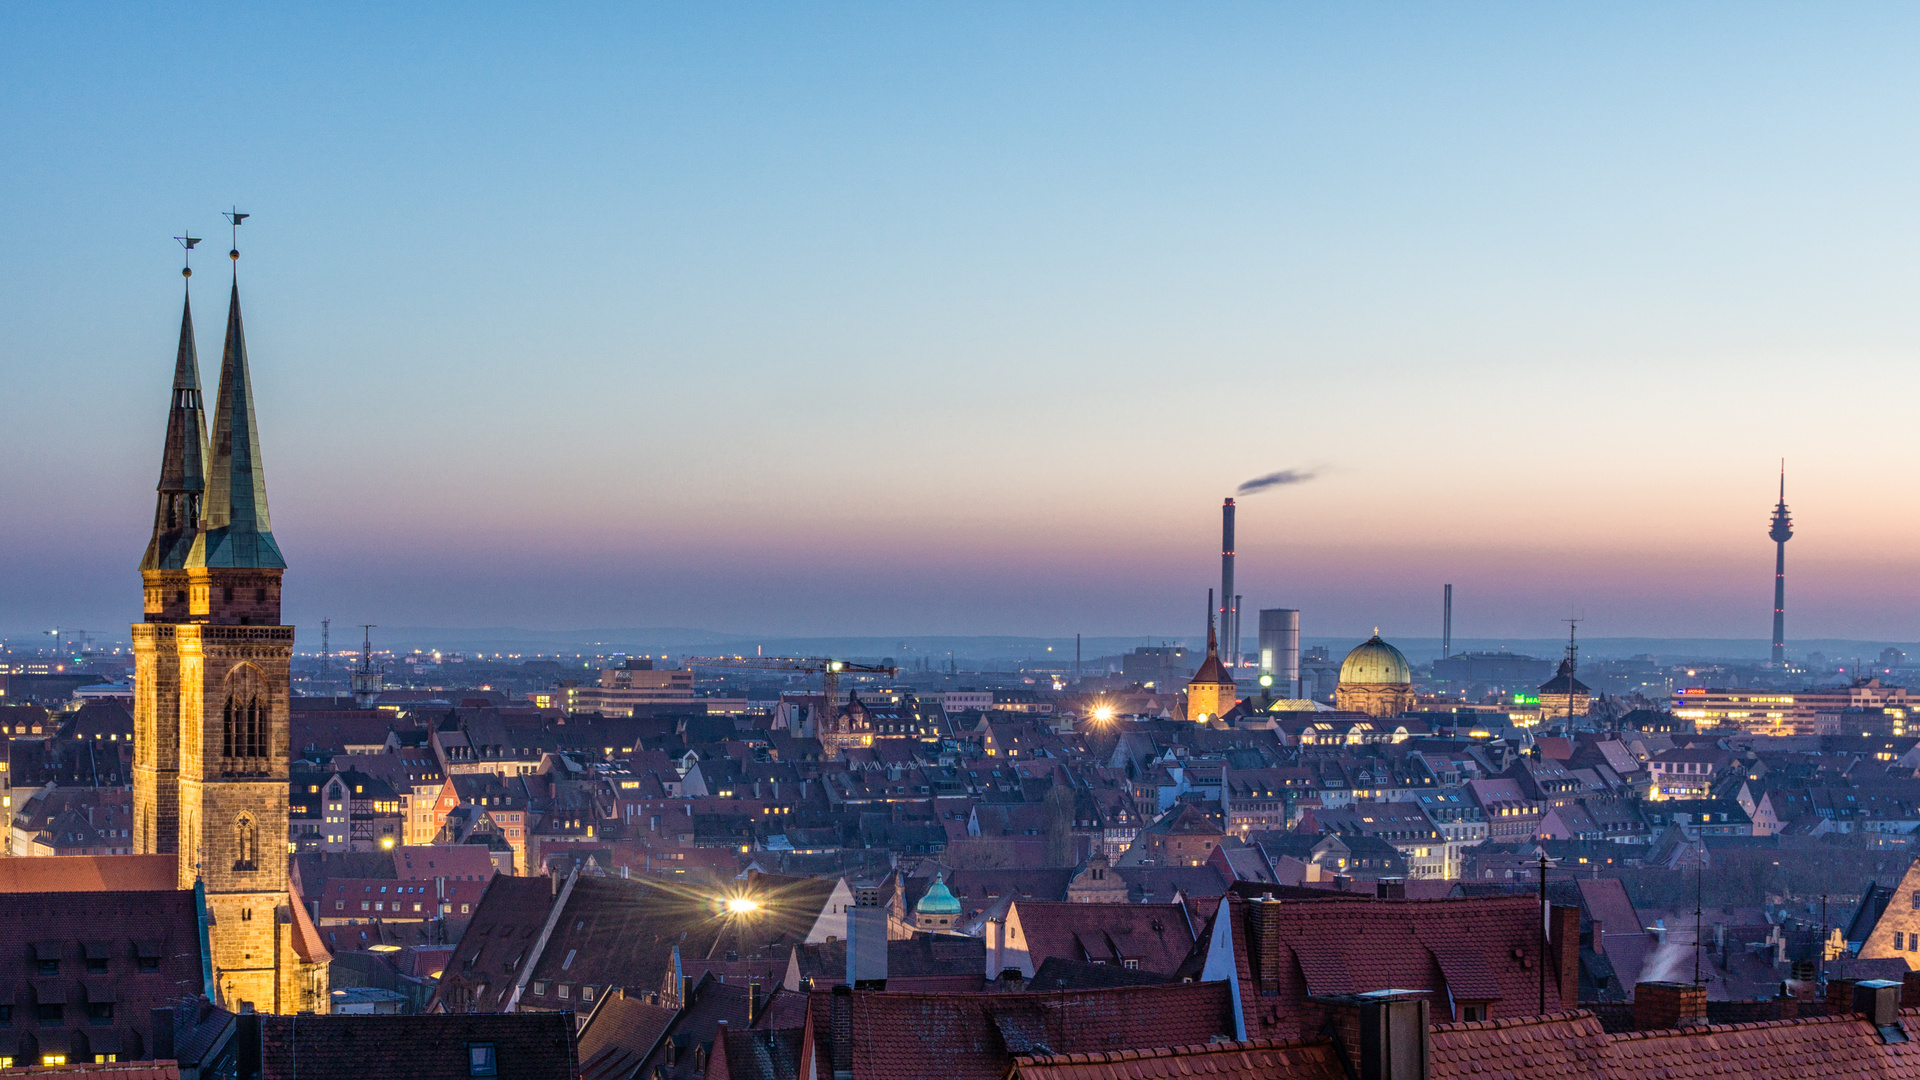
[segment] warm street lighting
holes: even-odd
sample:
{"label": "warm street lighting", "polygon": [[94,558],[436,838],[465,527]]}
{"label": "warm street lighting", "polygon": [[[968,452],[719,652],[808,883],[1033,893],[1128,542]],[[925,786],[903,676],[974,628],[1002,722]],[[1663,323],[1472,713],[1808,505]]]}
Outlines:
{"label": "warm street lighting", "polygon": [[736,897],[728,900],[726,906],[729,913],[735,915],[742,915],[754,912],[761,908],[760,902],[746,897]]}

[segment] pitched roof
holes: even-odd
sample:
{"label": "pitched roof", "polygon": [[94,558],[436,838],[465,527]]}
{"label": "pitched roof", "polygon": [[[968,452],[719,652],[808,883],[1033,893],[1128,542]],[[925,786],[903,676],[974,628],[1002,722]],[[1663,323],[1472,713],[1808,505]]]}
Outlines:
{"label": "pitched roof", "polygon": [[1137,1046],[1187,1046],[1234,1034],[1229,986],[1215,982],[1042,993],[931,994],[887,991],[817,991],[810,997],[810,1032],[821,1075],[844,1060],[854,1080],[916,1080],[927,1075],[929,1061],[939,1061],[942,1080],[1004,1080],[1017,1055],[1118,1051]]}
{"label": "pitched roof", "polygon": [[[1301,1030],[1308,996],[1400,989],[1433,991],[1438,999],[1488,1002],[1494,1016],[1538,1013],[1540,909],[1536,900],[1520,896],[1454,900],[1246,900],[1229,893],[1220,910],[1229,913],[1246,1033],[1255,1037],[1302,1038],[1318,1032]],[[1550,959],[1546,983],[1548,1008],[1562,1007],[1562,983]]]}
{"label": "pitched roof", "polygon": [[[1518,1080],[1598,1078],[1608,1075],[1603,1064],[1609,1038],[1591,1012],[1574,1012],[1537,1017],[1435,1025],[1429,1034],[1430,1080],[1485,1074]],[[1648,1077],[1688,1075],[1651,1072]]]}
{"label": "pitched roof", "polygon": [[574,1080],[579,1074],[571,1014],[540,1013],[470,1014],[380,1015],[261,1016],[262,1080],[349,1080],[464,1080],[471,1075],[469,1047],[477,1043],[493,1045],[498,1076],[535,1080]]}
{"label": "pitched roof", "polygon": [[201,531],[196,535],[186,562],[188,567],[285,568],[285,563],[272,534],[236,277],[232,289],[222,366],[215,398],[205,498],[202,507]]}
{"label": "pitched roof", "polygon": [[607,996],[597,1005],[579,1035],[578,1048],[582,1080],[625,1080],[649,1054],[676,1014],[677,1010],[648,1002],[641,997],[616,992]]}
{"label": "pitched roof", "polygon": [[1201,1075],[1229,1080],[1345,1080],[1346,1073],[1330,1038],[1295,1042],[1281,1042],[1272,1040],[1230,1041],[1160,1049],[1026,1056],[1016,1059],[1014,1076],[1021,1080],[1165,1080]]}
{"label": "pitched roof", "polygon": [[[1437,1025],[1430,1032],[1431,1080],[1494,1076],[1522,1080],[1685,1080],[1692,1077],[1726,1076],[1758,1080],[1797,1080],[1804,1077],[1920,1078],[1920,1042],[1887,1043],[1866,1017],[1855,1014],[1773,1022],[1607,1033],[1592,1013],[1581,1011],[1537,1017]],[[1901,1010],[1900,1025],[1911,1039],[1920,1033],[1920,1010]]]}
{"label": "pitched roof", "polygon": [[[114,1000],[115,1014],[111,1025],[92,1026],[83,1009],[68,1008],[63,1019],[30,1029],[46,1052],[61,1052],[75,1035],[85,1035],[90,1053],[130,1054],[134,1046],[152,1047],[153,1009],[175,1005],[178,992],[203,988],[198,908],[191,890],[13,893],[4,902],[7,918],[0,921],[0,1001],[20,1009],[35,999],[23,995],[30,988],[40,1001]],[[18,1024],[7,1032],[5,1046],[10,1048],[26,1029]],[[106,960],[106,973],[86,974],[88,961]],[[39,963],[55,961],[58,974],[42,975]],[[50,857],[2,859],[6,863],[52,861]],[[141,972],[141,962],[157,963],[157,971]],[[111,990],[110,1000],[96,995]]]}
{"label": "pitched roof", "polygon": [[1105,961],[1124,968],[1126,959],[1136,961],[1139,969],[1164,974],[1176,972],[1192,950],[1195,939],[1183,908],[1175,904],[1041,902],[1018,899],[1013,905],[1027,951],[1036,964],[1051,956],[1078,961]]}
{"label": "pitched roof", "polygon": [[118,855],[114,856],[58,856],[0,859],[0,894],[25,893],[129,891],[170,891],[178,888],[178,858],[173,855]]}

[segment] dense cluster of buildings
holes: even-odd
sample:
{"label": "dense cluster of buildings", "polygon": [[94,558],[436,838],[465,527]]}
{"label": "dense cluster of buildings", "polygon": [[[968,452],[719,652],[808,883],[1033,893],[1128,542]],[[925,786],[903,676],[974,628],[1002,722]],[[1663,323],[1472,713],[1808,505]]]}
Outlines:
{"label": "dense cluster of buildings", "polygon": [[[11,817],[0,890],[0,1068],[137,1077],[583,1077],[595,1080],[882,1080],[938,1074],[978,1080],[1183,1076],[1306,1077],[1919,1075],[1920,871],[1908,866],[1906,838],[1920,829],[1920,738],[1905,735],[1906,691],[1867,680],[1835,693],[1700,692],[1664,710],[1593,694],[1569,657],[1521,697],[1478,706],[1418,692],[1405,656],[1376,634],[1342,659],[1289,656],[1295,691],[1309,662],[1333,672],[1329,696],[1244,691],[1245,669],[1213,634],[1195,672],[1170,648],[1138,657],[1154,678],[931,693],[890,678],[790,690],[770,701],[707,686],[689,669],[626,657],[582,681],[526,664],[524,692],[481,684],[296,698],[290,629],[279,622],[283,561],[270,526],[236,281],[208,437],[189,312],[183,320],[130,689],[77,694],[71,706],[0,704],[1,798]],[[1788,872],[1846,852],[1864,872],[1859,898],[1817,919]],[[1780,870],[1746,903],[1722,903],[1722,880],[1767,863]],[[1262,616],[1262,624],[1297,653],[1298,620]],[[1690,912],[1659,888],[1692,875]],[[1219,615],[1239,625],[1229,568]]]}

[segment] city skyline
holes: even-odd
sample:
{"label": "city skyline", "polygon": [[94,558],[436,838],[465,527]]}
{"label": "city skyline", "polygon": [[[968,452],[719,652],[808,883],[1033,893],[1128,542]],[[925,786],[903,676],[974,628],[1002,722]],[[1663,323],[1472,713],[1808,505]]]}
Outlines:
{"label": "city skyline", "polygon": [[[1597,636],[1766,638],[1770,604],[1764,519],[1784,453],[1796,488],[1786,638],[1920,639],[1907,512],[1882,494],[1902,448],[1890,426],[1794,422],[1854,410],[1863,387],[1898,396],[1916,340],[1902,251],[1918,225],[1896,184],[1916,148],[1888,118],[1916,81],[1859,35],[1869,16],[1689,7],[1659,16],[1666,45],[1634,20],[1592,12],[1465,18],[1239,10],[1169,28],[1144,8],[1098,23],[1069,11],[860,19],[816,11],[756,22],[656,12],[540,27],[498,20],[410,52],[281,13],[102,21],[71,13],[9,12],[9,196],[26,211],[8,267],[10,423],[0,629],[124,625],[173,365],[176,231],[221,237],[218,206],[252,211],[245,282],[276,529],[299,572],[288,620],[552,628],[679,625],[728,633],[1191,635],[1217,560],[1217,504],[1247,479],[1299,467],[1317,478],[1241,499],[1238,579],[1245,609],[1300,607],[1307,635],[1432,636],[1441,584],[1455,584],[1457,635],[1549,637],[1572,606]],[[476,104],[459,93],[513,47],[580,56],[565,75],[506,75]],[[143,96],[169,85],[208,108],[181,131],[149,123]],[[207,36],[228,42],[220,71],[183,80],[167,57]],[[1794,156],[1811,141],[1848,170]],[[1414,93],[1438,65],[1445,92]],[[85,41],[84,56],[33,47]]]}

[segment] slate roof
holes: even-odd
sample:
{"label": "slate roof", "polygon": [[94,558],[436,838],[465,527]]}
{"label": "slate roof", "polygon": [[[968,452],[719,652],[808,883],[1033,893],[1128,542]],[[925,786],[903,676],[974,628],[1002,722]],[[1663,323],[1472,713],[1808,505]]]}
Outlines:
{"label": "slate roof", "polygon": [[607,996],[597,1005],[579,1035],[578,1048],[581,1080],[626,1080],[649,1054],[674,1018],[677,1010],[650,1003],[639,996],[615,993]]}
{"label": "slate roof", "polygon": [[[643,878],[578,878],[531,974],[533,980],[600,986],[658,987],[677,944],[686,956],[757,954],[772,946],[804,941],[837,883],[834,879],[794,879],[762,874],[742,888],[764,904],[753,918],[722,918],[722,891],[696,890]],[[487,983],[487,993],[473,1008],[498,1010],[550,913],[557,891],[549,879],[502,876],[493,877],[442,979],[439,994],[444,998],[452,987]]]}
{"label": "slate roof", "polygon": [[797,1027],[773,1030],[733,1030],[732,1025],[722,1025],[722,1037],[716,1037],[715,1048],[706,1073],[706,1080],[794,1080],[798,1075],[798,1065],[804,1042],[804,1030]]}
{"label": "slate roof", "polygon": [[517,1013],[504,1015],[446,1014],[415,1016],[353,1015],[260,1017],[263,1080],[459,1080],[470,1078],[469,1046],[479,1042],[495,1047],[498,1076],[527,1080],[575,1080],[579,1075],[571,1014]]}
{"label": "slate roof", "polygon": [[1317,1039],[1303,1042],[1280,1042],[1271,1040],[1231,1041],[1161,1049],[1027,1056],[1015,1060],[1015,1080],[1159,1080],[1203,1075],[1231,1080],[1345,1080],[1346,1075],[1331,1039]]}

